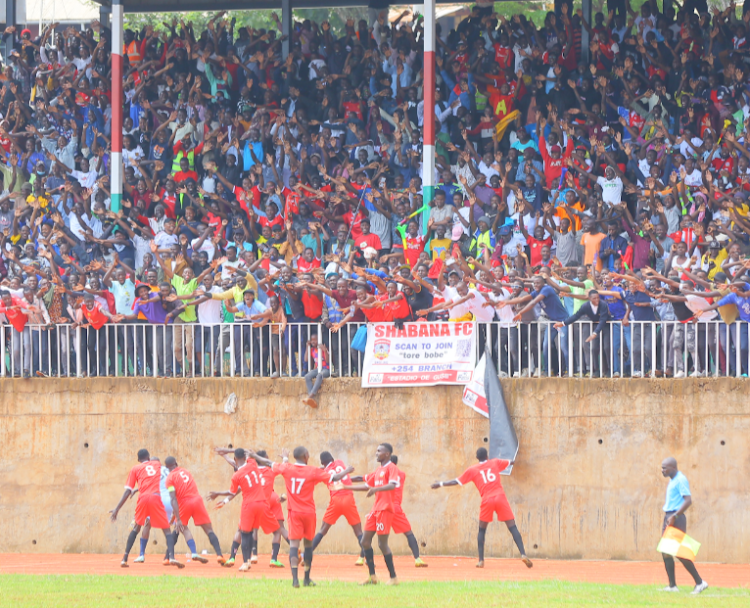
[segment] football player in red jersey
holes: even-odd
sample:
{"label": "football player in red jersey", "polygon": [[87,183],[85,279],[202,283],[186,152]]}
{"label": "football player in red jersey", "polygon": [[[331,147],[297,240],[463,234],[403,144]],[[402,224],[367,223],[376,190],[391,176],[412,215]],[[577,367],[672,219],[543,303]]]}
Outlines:
{"label": "football player in red jersey", "polygon": [[[273,481],[276,476],[269,467],[257,465],[263,477],[263,487],[269,506],[269,511],[279,523],[279,529],[273,533],[270,567],[282,568],[284,564],[278,560],[281,537],[289,544],[288,534],[284,524],[284,518],[281,504],[286,499],[284,495],[280,498],[273,489]],[[241,533],[238,526],[231,546],[230,557],[224,565],[229,568],[234,565],[236,552],[239,548],[241,543]],[[213,451],[223,457],[228,464],[236,471],[237,467],[233,458],[228,455],[234,453],[234,449],[217,447]],[[257,530],[253,534],[252,555],[250,559],[251,564],[257,563]],[[267,459],[267,453],[263,450],[259,450],[257,454]]]}
{"label": "football player in red jersey", "polygon": [[226,496],[225,500],[217,505],[217,509],[229,503],[241,489],[242,495],[242,505],[240,525],[241,537],[241,548],[243,556],[243,563],[238,571],[245,572],[250,571],[251,563],[253,531],[260,527],[267,534],[274,532],[279,528],[278,522],[271,516],[263,488],[263,477],[255,461],[247,455],[253,453],[240,448],[235,448],[234,457],[237,468],[232,478],[229,492],[209,492],[209,500],[213,500],[220,496]]}
{"label": "football player in red jersey", "polygon": [[353,467],[347,467],[343,461],[334,458],[330,452],[325,451],[320,454],[320,459],[324,471],[328,472],[333,471],[337,473],[345,472],[344,477],[339,481],[329,484],[330,501],[323,518],[323,522],[319,531],[316,535],[313,542],[313,549],[315,549],[330,529],[342,516],[346,518],[360,545],[362,537],[362,527],[353,494],[349,488],[352,484],[349,474],[354,471]]}
{"label": "football player in red jersey", "polygon": [[187,525],[191,518],[195,525],[202,527],[216,553],[218,564],[223,565],[226,561],[223,556],[218,539],[212,528],[211,521],[202,498],[192,475],[178,464],[174,457],[170,456],[165,461],[165,465],[170,472],[166,479],[166,487],[169,492],[172,508],[175,515],[175,528],[177,532],[181,532],[192,553],[192,560],[207,563],[207,559],[197,553],[194,539]]}
{"label": "football player in red jersey", "polygon": [[299,549],[300,541],[304,542],[304,586],[315,586],[310,577],[310,573],[313,556],[313,542],[316,524],[316,515],[314,499],[314,488],[317,483],[330,483],[338,481],[348,474],[348,470],[337,473],[333,471],[327,472],[307,464],[309,460],[309,453],[306,448],[299,446],[293,450],[294,463],[288,463],[288,451],[285,447],[281,452],[283,463],[275,463],[251,451],[249,453],[259,464],[271,467],[273,471],[284,478],[289,502],[290,566],[292,573],[294,587],[299,587],[298,575]]}
{"label": "football player in red jersey", "polygon": [[111,512],[111,521],[115,522],[121,508],[134,492],[137,486],[139,493],[135,513],[135,521],[127,540],[125,552],[120,567],[128,567],[128,556],[141,528],[145,523],[147,518],[150,518],[151,526],[162,530],[165,534],[167,545],[168,564],[183,568],[185,565],[175,559],[174,550],[174,540],[164,506],[161,499],[160,490],[161,462],[151,460],[148,450],[140,449],[137,455],[139,464],[131,469],[123,495],[116,507]]}
{"label": "football player in red jersey", "polygon": [[488,459],[488,452],[484,447],[477,449],[476,456],[479,463],[470,467],[460,476],[454,480],[437,482],[432,484],[432,489],[457,485],[461,486],[472,481],[480,493],[482,499],[480,509],[478,540],[478,550],[479,560],[477,564],[478,568],[484,568],[484,550],[486,530],[495,513],[499,521],[503,521],[507,526],[521,554],[521,559],[529,569],[533,566],[531,560],[526,556],[522,537],[516,526],[513,513],[507,499],[500,480],[500,475],[513,461],[494,459]]}
{"label": "football player in red jersey", "polygon": [[[259,468],[264,478],[265,483],[264,488],[266,498],[269,504],[269,510],[272,515],[279,523],[279,529],[273,534],[272,543],[272,553],[270,562],[270,566],[276,568],[284,567],[284,564],[278,560],[278,556],[280,549],[280,542],[282,538],[289,544],[289,540],[288,533],[285,527],[285,522],[281,504],[286,499],[285,495],[281,497],[273,490],[274,480],[277,475],[271,468],[258,464]],[[254,538],[252,563],[257,562],[257,529]],[[267,458],[267,454],[265,450],[258,450],[257,454],[262,457]]]}
{"label": "football player in red jersey", "polygon": [[398,584],[393,561],[393,556],[388,544],[388,540],[394,516],[394,491],[399,484],[398,469],[390,460],[393,450],[392,446],[387,443],[381,443],[376,450],[376,459],[380,466],[374,472],[370,473],[363,478],[364,484],[350,486],[351,491],[367,491],[368,498],[374,494],[376,498],[372,510],[366,518],[362,543],[369,572],[369,577],[361,584],[377,584],[378,580],[375,574],[374,553],[372,546],[372,540],[377,534],[379,548],[383,554],[390,576],[390,584]]}

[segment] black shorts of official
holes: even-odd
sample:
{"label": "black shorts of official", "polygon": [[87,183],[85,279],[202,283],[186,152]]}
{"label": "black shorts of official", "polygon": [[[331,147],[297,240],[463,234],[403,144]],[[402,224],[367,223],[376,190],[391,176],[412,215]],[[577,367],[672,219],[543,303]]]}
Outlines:
{"label": "black shorts of official", "polygon": [[[676,517],[673,526],[683,532],[686,532],[686,517],[684,512]],[[667,519],[677,511],[671,511],[669,512],[665,512],[662,529],[662,535],[667,527]]]}

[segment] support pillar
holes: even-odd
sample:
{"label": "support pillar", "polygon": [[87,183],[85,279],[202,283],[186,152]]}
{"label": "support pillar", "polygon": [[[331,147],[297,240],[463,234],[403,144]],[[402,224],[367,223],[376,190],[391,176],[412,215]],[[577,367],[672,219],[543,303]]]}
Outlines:
{"label": "support pillar", "polygon": [[282,12],[281,22],[282,32],[282,36],[287,36],[282,42],[282,55],[285,60],[291,51],[292,45],[293,15],[292,10],[292,4],[291,0],[281,0]]}
{"label": "support pillar", "polygon": [[[581,50],[582,57],[585,62],[589,62],[591,56],[589,47],[591,40],[590,34],[586,28],[582,27]],[[582,9],[583,17],[590,26],[593,25],[592,20],[592,0],[582,0]]]}
{"label": "support pillar", "polygon": [[102,4],[99,8],[99,21],[103,27],[110,28],[111,7]]}
{"label": "support pillar", "polygon": [[[435,96],[436,91],[435,62],[435,0],[425,0],[424,7],[424,80],[423,84],[424,98],[423,151],[423,204],[428,204],[433,200],[435,185]],[[429,212],[425,212],[423,216],[423,225],[426,226]]]}
{"label": "support pillar", "polygon": [[124,14],[122,0],[113,0],[111,7],[111,79],[112,105],[111,128],[110,186],[111,198],[111,210],[115,212],[120,211],[122,200],[123,184],[122,148],[123,108],[124,101],[123,94],[123,26]]}
{"label": "support pillar", "polygon": [[[16,0],[5,0],[6,14],[6,27],[17,26],[17,21]],[[9,58],[10,54],[13,49],[13,44],[15,37],[18,33],[9,36],[5,45],[4,52],[5,64],[9,65]]]}

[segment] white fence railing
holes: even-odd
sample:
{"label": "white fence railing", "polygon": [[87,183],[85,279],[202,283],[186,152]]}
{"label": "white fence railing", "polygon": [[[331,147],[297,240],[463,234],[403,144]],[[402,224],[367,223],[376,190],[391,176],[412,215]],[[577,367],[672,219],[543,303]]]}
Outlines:
{"label": "white fence railing", "polygon": [[[253,327],[251,323],[153,325],[145,323],[106,324],[99,331],[89,327],[27,325],[21,332],[9,325],[0,325],[0,376],[44,375],[63,377],[105,376],[120,377],[250,377],[303,376],[312,367],[321,367],[310,355],[309,339],[314,333],[329,350],[331,371],[334,376],[355,377],[361,374],[363,354],[350,346],[360,324],[350,323],[335,333],[319,323],[289,323],[282,334],[277,326]],[[748,324],[743,322],[727,325],[718,321],[687,323],[659,321],[653,322],[608,323],[601,335],[589,341],[594,328],[592,322],[580,322],[558,329],[551,321],[507,326],[500,323],[477,323],[478,357],[489,346],[500,375],[513,377],[584,376],[596,377],[685,376],[746,376],[750,365],[748,354]]]}

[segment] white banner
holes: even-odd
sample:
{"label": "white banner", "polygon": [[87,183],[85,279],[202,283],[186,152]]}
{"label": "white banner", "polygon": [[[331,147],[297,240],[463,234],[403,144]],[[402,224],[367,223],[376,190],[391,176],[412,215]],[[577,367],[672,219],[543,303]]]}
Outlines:
{"label": "white banner", "polygon": [[489,419],[487,402],[484,388],[485,368],[485,355],[482,355],[475,368],[472,380],[464,388],[462,399],[463,403]]}
{"label": "white banner", "polygon": [[362,387],[400,386],[425,386],[449,384],[463,385],[471,381],[474,372],[476,356],[476,324],[472,322],[419,322],[405,324],[401,330],[388,323],[368,324],[367,343],[362,374]]}

